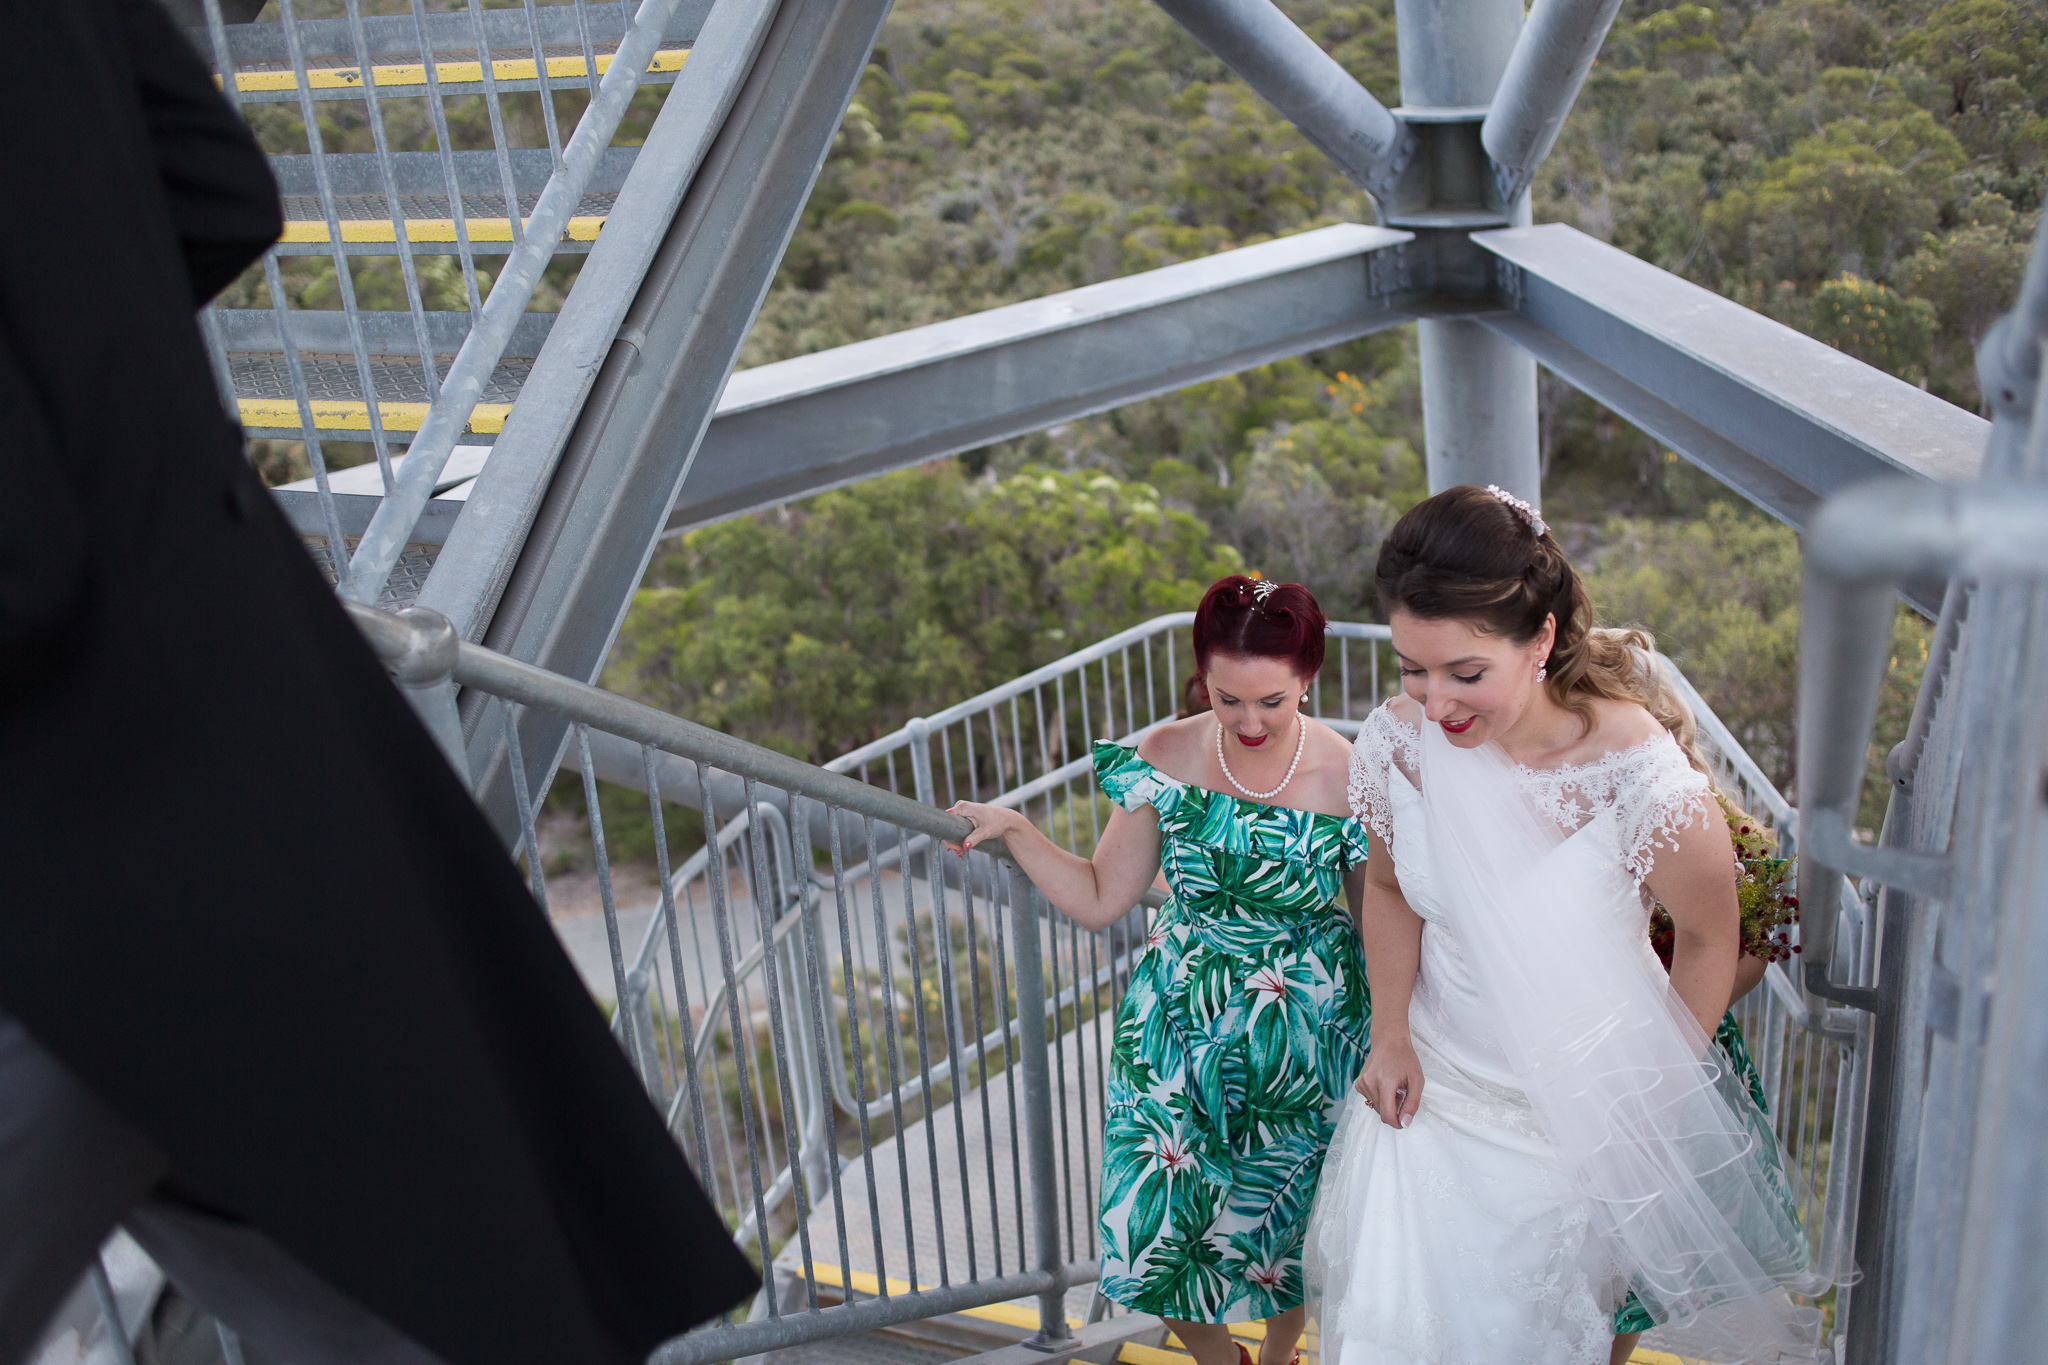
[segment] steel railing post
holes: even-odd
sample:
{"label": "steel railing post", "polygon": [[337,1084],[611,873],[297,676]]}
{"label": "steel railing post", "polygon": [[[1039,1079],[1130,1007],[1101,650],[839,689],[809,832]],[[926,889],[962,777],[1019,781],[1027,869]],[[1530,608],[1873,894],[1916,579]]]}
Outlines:
{"label": "steel railing post", "polygon": [[[1059,1176],[1055,1146],[1050,1052],[1045,1013],[1046,994],[1040,921],[1044,903],[1037,890],[1022,873],[1006,866],[1003,873],[1010,890],[1020,1053],[1031,1210],[1039,1270],[1058,1276],[1066,1264],[1059,1243]],[[1065,1314],[1063,1285],[1057,1282],[1040,1297],[1040,1330],[1032,1343],[1046,1345],[1065,1340],[1069,1334]]]}
{"label": "steel railing post", "polygon": [[930,725],[926,719],[919,717],[908,721],[905,728],[910,738],[910,744],[915,798],[926,805],[936,804],[934,797],[935,788],[931,763],[930,742]]}
{"label": "steel railing post", "polygon": [[456,702],[453,674],[459,651],[459,640],[449,619],[428,609],[409,607],[392,614],[348,604],[359,629],[366,633],[398,685],[466,787],[472,785]]}

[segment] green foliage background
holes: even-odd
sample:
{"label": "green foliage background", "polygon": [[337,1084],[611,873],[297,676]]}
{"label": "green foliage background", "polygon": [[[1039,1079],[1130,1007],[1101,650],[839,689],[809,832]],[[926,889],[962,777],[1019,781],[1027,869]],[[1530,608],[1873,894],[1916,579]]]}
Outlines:
{"label": "green foliage background", "polygon": [[[1334,617],[1374,617],[1370,564],[1385,527],[1426,491],[1413,337],[1404,329],[1283,362],[695,533],[659,549],[615,653],[610,681],[695,718],[818,759],[1148,615],[1190,605],[1209,577],[1241,563],[1312,586]],[[2048,178],[2048,11],[2036,0],[1762,0],[1724,8],[1627,0],[1557,146],[1533,187],[1535,220],[1563,221],[1972,409],[1974,343],[2015,293]],[[761,364],[1325,225],[1373,219],[1366,197],[1148,0],[898,0],[740,362]],[[1589,572],[1602,616],[1654,629],[1773,776],[1789,784],[1797,542],[1612,414],[1545,374],[1539,387],[1546,512]],[[1283,8],[1385,103],[1400,103],[1392,0],[1279,0]],[[467,281],[452,258],[425,257],[419,271],[426,306],[459,311],[488,293],[494,259]],[[1880,740],[1903,722],[1926,642],[1922,625],[1903,617]],[[295,307],[339,307],[332,263],[293,257],[282,274]],[[364,307],[404,306],[393,258],[357,257],[351,280]],[[361,104],[321,104],[325,147],[366,152],[374,146]],[[438,147],[424,100],[386,100],[394,150]],[[252,106],[258,136],[276,153],[307,150],[295,105]],[[506,95],[503,118],[515,144],[545,146],[539,95]],[[483,99],[450,101],[449,138],[460,149],[491,145]],[[642,90],[616,141],[643,140],[668,87]],[[257,451],[273,482],[305,474],[303,453],[279,441]],[[555,264],[532,306],[558,307],[582,258]],[[223,302],[266,308],[269,292],[254,270]],[[564,87],[554,103],[568,129],[586,96]],[[341,12],[340,0],[298,0],[302,20]],[[409,0],[364,0],[368,12],[403,12]],[[332,462],[369,457],[335,443]]]}
{"label": "green foliage background", "polygon": [[[1270,575],[1309,583],[1334,616],[1376,616],[1369,569],[1385,527],[1426,492],[1413,338],[1403,330],[1277,364],[694,534],[658,555],[615,658],[612,681],[698,718],[818,759],[1156,611],[1187,607],[1230,551]],[[1999,0],[1801,0],[1713,9],[1629,0],[1534,191],[1536,221],[1562,220],[1973,409],[1972,347],[2016,290],[2048,175],[2048,22],[2040,7]],[[1372,221],[1370,204],[1283,121],[1146,0],[899,0],[741,362],[764,363],[1340,221]],[[1585,566],[1603,619],[1649,625],[1774,778],[1791,785],[1797,538],[1548,374],[1540,390],[1547,510]],[[1282,0],[1282,7],[1386,103],[1400,102],[1391,0]],[[1903,726],[1925,651],[1925,624],[1902,614],[1879,743]]]}

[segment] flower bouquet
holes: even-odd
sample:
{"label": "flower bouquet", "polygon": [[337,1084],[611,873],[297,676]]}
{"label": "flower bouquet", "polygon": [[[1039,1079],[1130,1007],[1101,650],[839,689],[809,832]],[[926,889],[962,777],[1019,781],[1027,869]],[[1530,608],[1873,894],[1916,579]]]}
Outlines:
{"label": "flower bouquet", "polygon": [[[1768,962],[1784,961],[1802,950],[1792,942],[1792,926],[1799,922],[1794,861],[1778,856],[1776,835],[1717,793],[1730,833],[1736,868],[1736,886],[1740,919],[1740,946],[1743,954]],[[1650,940],[1668,972],[1671,966],[1675,927],[1663,905],[1653,904],[1649,928]]]}

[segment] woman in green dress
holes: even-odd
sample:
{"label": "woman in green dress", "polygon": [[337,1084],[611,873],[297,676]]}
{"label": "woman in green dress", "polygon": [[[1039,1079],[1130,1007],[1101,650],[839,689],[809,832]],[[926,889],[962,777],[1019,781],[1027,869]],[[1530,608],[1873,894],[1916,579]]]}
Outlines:
{"label": "woman in green dress", "polygon": [[1196,695],[1209,709],[1147,730],[1135,748],[1099,741],[1093,753],[1097,779],[1116,807],[1091,860],[1060,849],[1017,811],[965,802],[952,808],[975,823],[967,845],[998,836],[1055,909],[1095,931],[1124,916],[1163,870],[1173,895],[1154,917],[1117,1016],[1109,1078],[1101,1201],[1101,1293],[1112,1302],[1165,1318],[1201,1365],[1251,1365],[1224,1325],[1264,1319],[1260,1365],[1290,1365],[1304,1322],[1301,1242],[1337,1111],[1363,1062],[1371,1008],[1353,923],[1366,859],[1366,838],[1347,801],[1349,741],[1299,710],[1322,663],[1325,617],[1306,588],[1232,576],[1210,587],[1195,617]]}

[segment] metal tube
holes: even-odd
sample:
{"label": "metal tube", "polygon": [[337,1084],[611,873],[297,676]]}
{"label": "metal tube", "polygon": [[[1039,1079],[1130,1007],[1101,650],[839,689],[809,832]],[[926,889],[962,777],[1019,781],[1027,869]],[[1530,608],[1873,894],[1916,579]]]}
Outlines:
{"label": "metal tube", "polygon": [[[1432,493],[1460,484],[1496,484],[1540,506],[1540,459],[1535,362],[1529,355],[1469,318],[1437,318],[1418,321],[1427,472]],[[1520,0],[1397,0],[1396,9],[1404,108],[1465,115],[1491,104],[1524,22]],[[1511,224],[1527,225],[1526,198],[1507,202]]]}
{"label": "metal tube", "polygon": [[1525,192],[1534,173],[1551,150],[1618,11],[1621,0],[1543,0],[1531,10],[1494,93],[1481,130],[1481,142],[1492,161],[1501,202],[1510,204]]}
{"label": "metal tube", "polygon": [[881,1215],[873,1152],[872,1119],[868,1111],[866,1062],[861,1040],[860,1016],[856,998],[857,975],[853,958],[853,922],[847,892],[843,845],[836,813],[829,805],[826,810],[834,891],[841,946],[842,979],[853,1062],[852,1082],[854,1106],[861,1142],[861,1157],[868,1196],[871,1239],[878,1286],[886,1296],[888,1275],[881,1231]]}
{"label": "metal tube", "polygon": [[[480,318],[483,302],[469,237],[460,181],[454,158],[454,148],[438,74],[438,64],[431,55],[424,0],[412,0],[412,10],[417,38],[422,54],[428,105],[434,127],[456,241],[457,251],[473,332]],[[575,7],[580,15],[583,6],[579,3]]]}
{"label": "metal tube", "polygon": [[630,1007],[629,993],[623,959],[596,779],[587,760],[588,748],[587,728],[579,724],[576,728],[577,743],[585,756],[583,785],[606,934],[616,993],[614,1011],[627,1052],[645,1082],[644,1061]]}
{"label": "metal tube", "polygon": [[[512,237],[516,248],[524,243],[526,230],[511,162],[501,103],[498,91],[493,54],[484,30],[480,0],[467,0],[476,43],[487,114],[492,131],[494,149]],[[452,211],[459,214],[466,211],[461,205],[451,205]]]}
{"label": "metal tube", "polygon": [[[359,69],[363,72],[362,87],[396,250],[419,351],[421,366],[429,403],[439,395],[439,373],[418,280],[413,248],[406,226],[394,160],[382,114],[381,98],[371,59],[359,0],[347,0],[347,15]],[[423,61],[432,62],[433,54],[423,54]],[[389,479],[385,480],[385,492],[389,492]]]}
{"label": "metal tube", "polygon": [[513,702],[500,700],[508,735],[512,782],[521,825],[522,840],[528,862],[529,886],[536,902],[545,913],[547,907],[545,876],[541,862],[533,804],[516,730],[517,718]]}
{"label": "metal tube", "polygon": [[524,0],[529,39],[536,66],[536,79],[543,115],[544,128],[554,168],[559,169],[562,164],[562,145],[559,133],[558,115],[554,102],[554,89],[540,29],[539,17],[533,0]]}
{"label": "metal tube", "polygon": [[1415,138],[1394,115],[1269,0],[1157,0],[1161,7],[1297,127],[1304,137],[1330,157],[1348,177],[1380,199],[1389,195],[1415,151]]}
{"label": "metal tube", "polygon": [[[336,273],[336,283],[347,324],[358,380],[363,392],[373,449],[387,495],[393,480],[390,454],[359,314],[348,255],[343,240],[333,187],[326,165],[323,137],[310,91],[311,83],[299,35],[292,0],[280,0],[280,18],[299,93],[301,116]],[[310,429],[313,420],[310,411],[305,418]],[[290,348],[292,340],[287,336],[284,343]]]}
{"label": "metal tube", "polygon": [[[681,953],[677,905],[670,871],[664,818],[654,757],[656,752],[650,745],[642,748],[661,894],[660,913],[666,930],[681,1038],[680,1056],[677,1065],[677,1090],[688,1092],[691,1102],[699,1172],[709,1178],[711,1161],[706,1119],[696,1061],[695,1023],[691,1014],[689,990]],[[707,1030],[712,1023],[707,1010]]]}
{"label": "metal tube", "polygon": [[[2048,487],[2000,481],[1932,488],[1916,482],[1882,481],[1864,485],[1830,500],[1816,517],[1806,539],[1806,580],[1801,631],[1799,757],[1802,804],[1799,886],[1802,905],[1823,906],[1834,900],[1826,891],[1841,872],[1862,875],[1940,899],[1945,898],[1946,858],[1854,844],[1850,836],[1862,783],[1866,749],[1889,642],[1896,590],[1903,581],[2005,573],[2048,574]],[[1823,913],[1803,921],[1806,985],[1815,995],[1871,1008],[1869,995],[1845,995],[1827,978],[1834,945],[1832,918]]]}
{"label": "metal tube", "polygon": [[[809,1230],[810,1192],[800,1166],[801,1140],[797,1117],[798,1099],[789,1052],[776,940],[779,898],[774,896],[767,854],[767,835],[761,817],[763,806],[756,800],[751,781],[747,790],[748,834],[746,847],[753,871],[753,898],[763,949],[762,970],[769,1015],[772,1069],[782,1113],[785,1153],[797,1207],[797,1226],[808,1308],[817,1312],[816,1280]],[[769,1236],[764,1223],[757,1225],[765,1262]]]}
{"label": "metal tube", "polygon": [[1048,1038],[1043,1003],[1047,999],[1040,920],[1040,899],[1034,887],[1019,897],[1015,891],[1022,876],[1005,867],[1005,883],[1011,892],[1014,968],[1017,982],[1021,1069],[1034,1234],[1039,1272],[1046,1282],[1040,1293],[1040,1328],[1035,1340],[1048,1343],[1065,1339],[1068,1334],[1063,1302],[1065,1283],[1060,1273],[1063,1262],[1059,1238],[1059,1171],[1054,1136]]}

